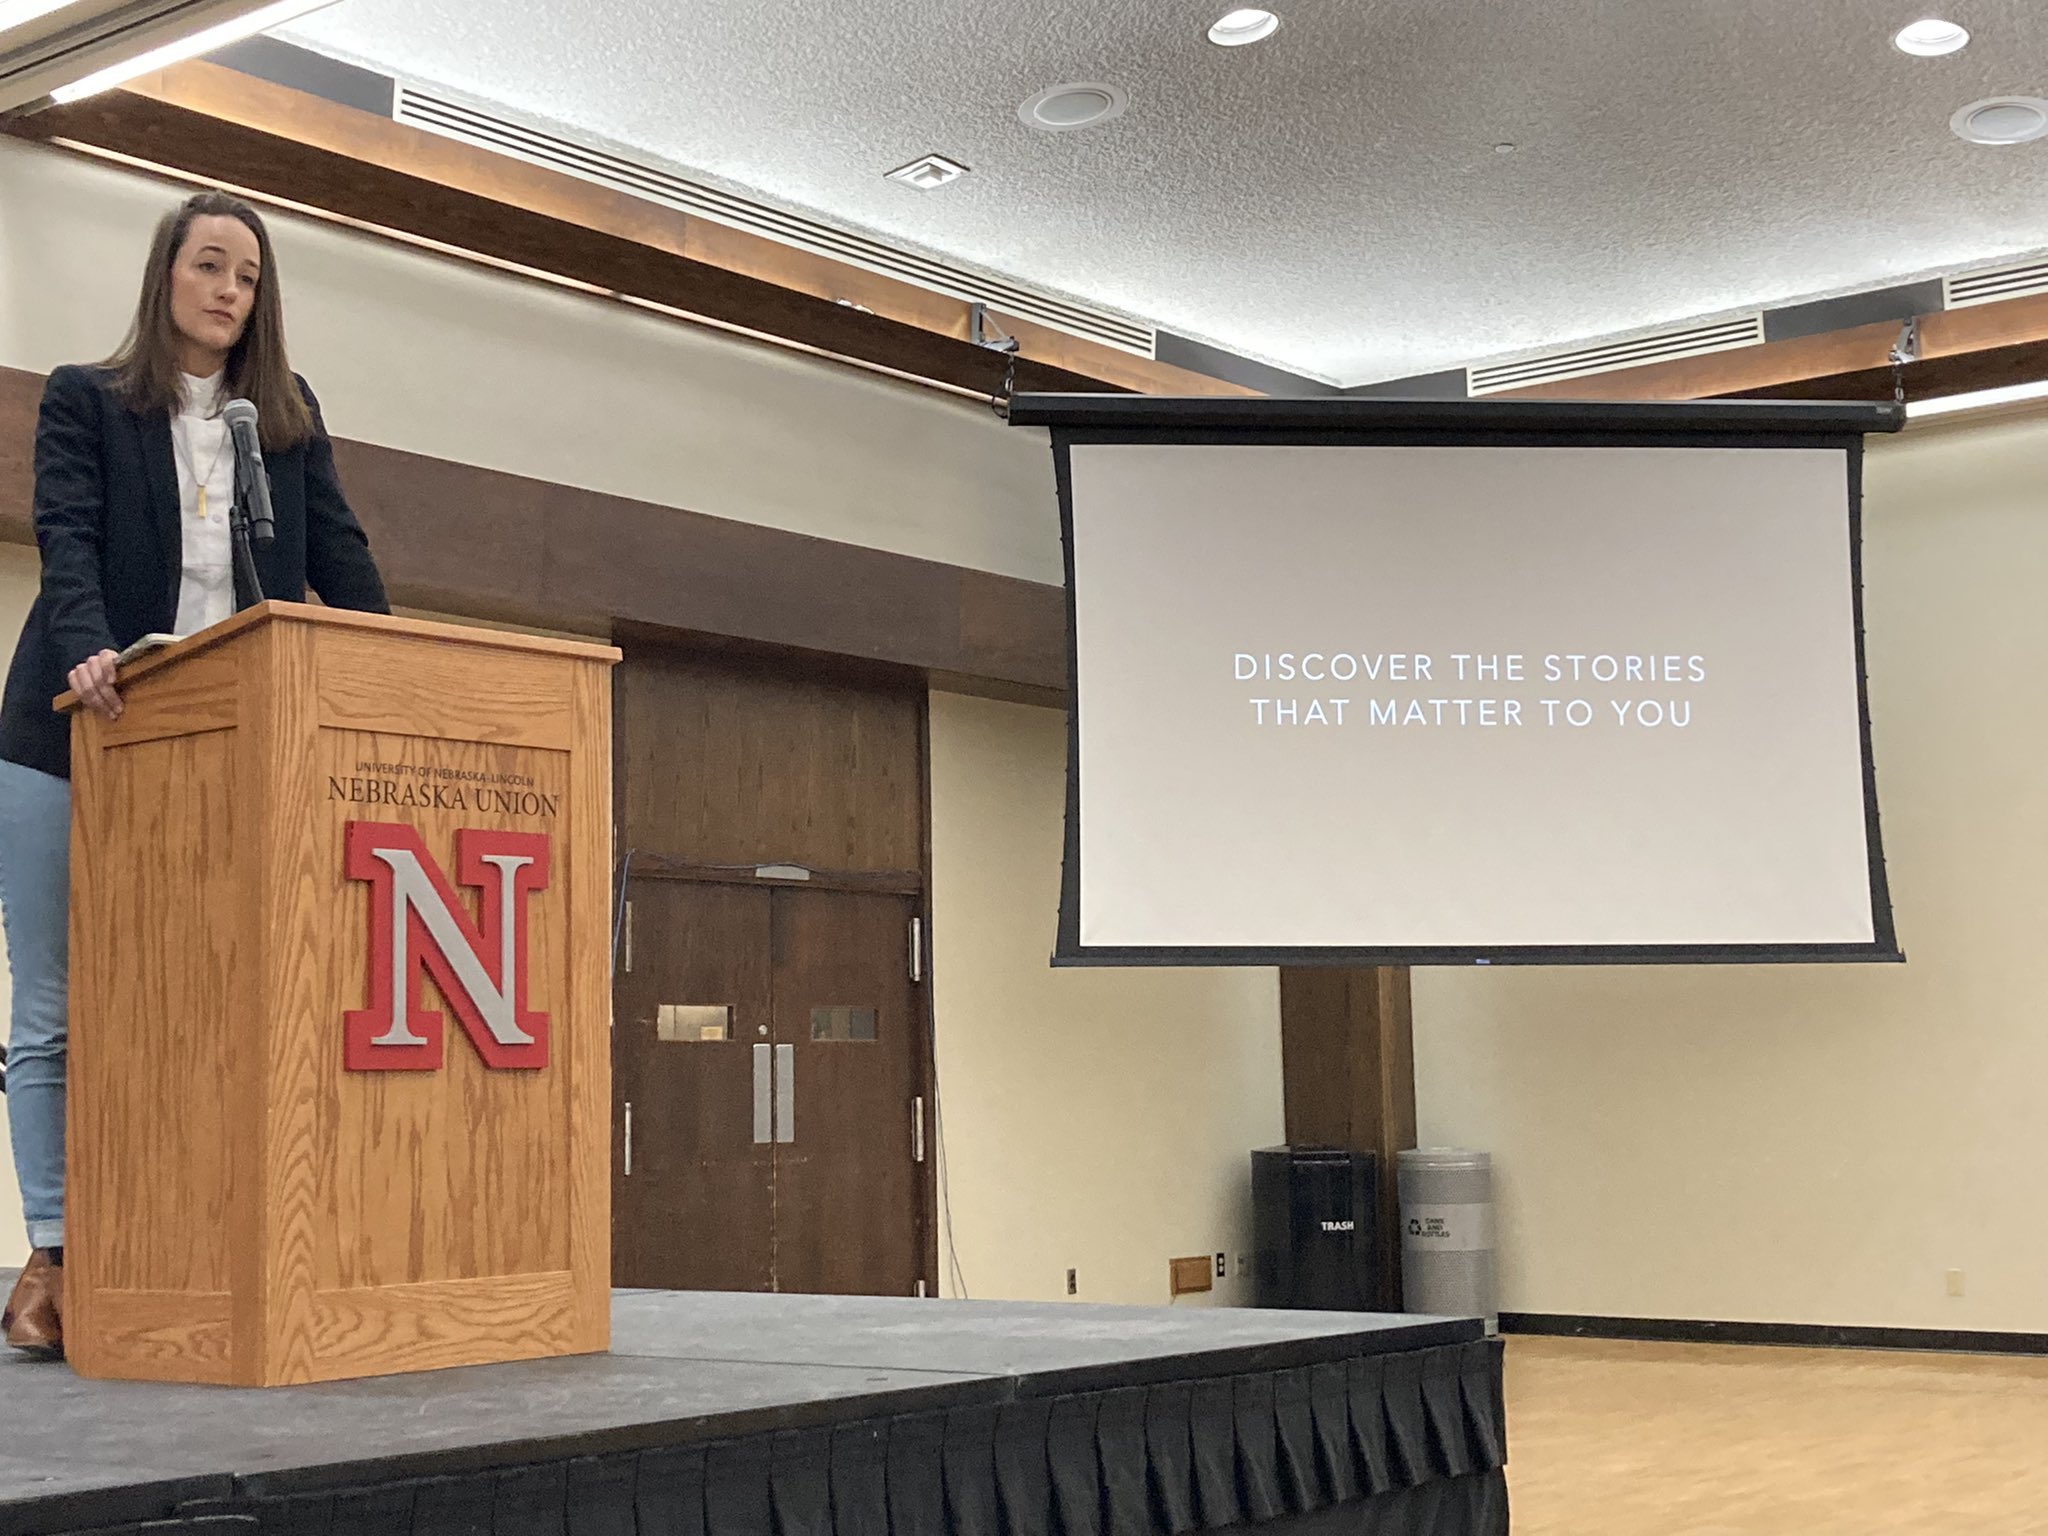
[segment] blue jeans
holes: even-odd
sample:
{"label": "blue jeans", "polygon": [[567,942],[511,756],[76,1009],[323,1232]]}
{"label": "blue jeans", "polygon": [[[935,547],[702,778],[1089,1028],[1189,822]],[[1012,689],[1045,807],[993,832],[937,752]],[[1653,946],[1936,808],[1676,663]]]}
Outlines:
{"label": "blue jeans", "polygon": [[5,1071],[6,1105],[23,1210],[31,1248],[60,1247],[64,1241],[68,948],[70,786],[65,780],[0,759],[0,912],[12,982],[10,1030]]}

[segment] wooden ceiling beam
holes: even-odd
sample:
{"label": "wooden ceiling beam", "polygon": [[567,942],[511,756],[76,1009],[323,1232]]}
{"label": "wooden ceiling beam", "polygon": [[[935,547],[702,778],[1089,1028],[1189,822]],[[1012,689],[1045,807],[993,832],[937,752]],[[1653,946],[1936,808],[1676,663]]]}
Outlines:
{"label": "wooden ceiling beam", "polygon": [[[194,62],[133,81],[127,88],[9,122],[10,133],[113,155],[182,176],[203,178],[357,225],[516,267],[826,354],[970,391],[994,394],[1003,382],[1007,359],[968,340],[970,306],[961,300],[503,155],[215,65]],[[1019,342],[1017,389],[1244,395],[1256,392],[1045,327],[996,317]]]}
{"label": "wooden ceiling beam", "polygon": [[[1908,364],[1901,373],[1908,401],[1932,399],[2048,379],[2048,339],[1942,355]],[[1888,360],[1873,366],[1746,390],[1743,397],[1818,400],[1883,400],[1892,398],[1895,383]]]}

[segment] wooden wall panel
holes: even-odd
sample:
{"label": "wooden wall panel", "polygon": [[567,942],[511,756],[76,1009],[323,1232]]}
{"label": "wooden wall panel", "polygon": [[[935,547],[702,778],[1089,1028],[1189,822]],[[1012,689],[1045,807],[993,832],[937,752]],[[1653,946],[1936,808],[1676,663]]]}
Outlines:
{"label": "wooden wall panel", "polygon": [[[90,1304],[90,1341],[84,1345],[90,1358],[118,1359],[124,1378],[227,1385],[233,1381],[231,1298],[228,1293],[107,1291],[99,1293]],[[76,1367],[91,1370],[77,1358],[84,1322],[67,1308],[67,1346]]]}
{"label": "wooden wall panel", "polygon": [[[338,1036],[325,1047],[315,1133],[315,1206],[324,1212],[315,1268],[321,1293],[432,1281],[568,1270],[571,1167],[552,1130],[568,1124],[569,1095],[579,1062],[569,1053],[545,1073],[504,1072],[485,1069],[432,980],[423,984],[423,1006],[443,1014],[444,1066],[439,1072],[340,1073]],[[576,838],[568,753],[470,743],[394,733],[328,729],[319,732],[314,771],[320,783],[392,782],[394,776],[361,765],[396,764],[413,771],[394,780],[401,785],[463,787],[432,775],[444,771],[532,781],[518,796],[535,795],[552,808],[539,814],[475,806],[386,810],[323,793],[311,816],[322,848],[340,850],[347,820],[398,820],[419,828],[430,853],[452,874],[457,827],[547,832],[561,860]],[[530,975],[534,998],[550,1000],[566,1031],[579,1016],[566,1010],[571,865],[565,862],[529,900]],[[341,878],[339,856],[329,856],[320,898],[343,953],[368,955],[370,917],[359,887]],[[346,1007],[363,1006],[367,976],[345,973],[331,979]],[[387,1149],[375,1165],[354,1160],[346,1150],[367,1145]],[[566,714],[569,678],[557,663],[554,681]]]}
{"label": "wooden wall panel", "polygon": [[[83,909],[105,914],[105,926],[80,930],[73,945],[85,991],[100,991],[95,972],[118,967],[130,975],[121,993],[134,1005],[114,1028],[110,1019],[73,1042],[73,1072],[92,1081],[73,1143],[94,1160],[86,1181],[102,1207],[137,1214],[102,1228],[111,1238],[86,1254],[98,1285],[117,1291],[226,1291],[230,1284],[231,1188],[237,1174],[231,1130],[237,1108],[223,1101],[221,1085],[230,1080],[231,1019],[249,1000],[245,985],[256,935],[241,924],[235,895],[242,863],[231,843],[235,797],[249,787],[237,770],[235,733],[209,729],[201,734],[166,735],[120,748],[128,796],[98,801],[99,824],[77,828],[75,836],[102,852],[75,851]],[[196,1204],[163,1221],[154,1192],[165,1185],[195,1192]],[[116,849],[139,855],[140,866],[113,863]],[[89,1000],[82,1016],[97,1018]]]}
{"label": "wooden wall panel", "polygon": [[[334,906],[338,852],[327,844],[330,828],[312,720],[319,676],[315,634],[301,626],[270,625],[246,647],[253,692],[268,704],[259,746],[262,797],[255,807],[265,844],[259,907],[268,913],[267,994],[257,1017],[279,1021],[269,1030],[260,1097],[264,1130],[260,1307],[238,1309],[238,1354],[256,1381],[306,1382],[317,1378],[314,1316],[323,1223],[333,1218],[332,1194],[324,1188],[322,1118],[330,1118],[336,1063],[331,1036],[333,1013],[357,1002],[328,964],[330,937],[344,918]],[[239,1331],[252,1313],[261,1321],[253,1360]]]}
{"label": "wooden wall panel", "polygon": [[[1059,703],[1065,701],[1068,640],[1064,589],[965,569],[959,573],[959,667],[973,675],[1056,691]],[[1056,702],[1040,696],[1030,702]]]}
{"label": "wooden wall panel", "polygon": [[824,871],[907,871],[914,881],[922,867],[922,687],[913,682],[889,688],[850,689],[831,676],[814,678],[780,667],[635,648],[617,673],[616,712],[622,794],[620,821],[624,843],[645,854],[704,865],[789,861]]}
{"label": "wooden wall panel", "polygon": [[31,514],[33,490],[33,449],[45,375],[0,366],[0,537],[12,542],[34,543]]}
{"label": "wooden wall panel", "polygon": [[329,635],[321,649],[318,691],[321,725],[338,730],[372,728],[398,714],[434,721],[434,734],[445,740],[568,751],[576,740],[571,698],[559,664],[549,657],[495,654],[485,666],[474,652],[456,645],[409,656],[402,666],[394,666],[390,639],[373,633]]}
{"label": "wooden wall panel", "polygon": [[514,1359],[531,1359],[584,1351],[571,1275],[556,1273],[483,1278],[434,1284],[322,1293],[313,1307],[314,1380],[340,1380],[387,1372],[395,1358],[408,1370],[434,1370]]}
{"label": "wooden wall panel", "polygon": [[[572,673],[569,701],[577,750],[569,765],[568,806],[584,838],[582,853],[557,878],[573,919],[568,948],[569,985],[564,995],[574,1018],[591,1021],[593,1038],[572,1062],[565,1107],[569,1118],[567,1199],[575,1218],[569,1223],[567,1251],[571,1311],[566,1321],[569,1343],[584,1349],[603,1347],[610,1340],[611,1234],[610,1124],[612,1105],[612,936],[615,930],[613,872],[614,844],[611,674],[607,668],[584,666]],[[600,1036],[593,1026],[601,1019],[606,1025]]]}
{"label": "wooden wall panel", "polygon": [[[257,850],[236,833],[256,786],[254,733],[240,722],[246,677],[191,658],[206,689],[199,696],[176,674],[135,681],[122,722],[88,721],[73,743],[72,957],[67,1212],[73,1233],[105,1231],[106,1242],[73,1245],[67,1317],[74,1367],[90,1375],[119,1364],[171,1375],[187,1357],[196,1379],[226,1379],[225,1306],[211,1306],[247,1275],[246,1255],[253,1250],[260,1150],[257,1074],[226,1023],[257,1009],[260,931],[250,893]],[[180,1202],[162,1200],[166,1188],[184,1192]],[[124,1130],[137,1125],[157,1128],[145,1137]],[[175,1305],[185,1295],[200,1298],[189,1310]]]}
{"label": "wooden wall panel", "polygon": [[372,541],[373,552],[396,598],[412,606],[445,612],[520,615],[529,610],[564,627],[609,616],[603,606],[578,615],[549,596],[541,580],[550,525],[556,520],[600,511],[573,491],[543,481],[347,439],[334,442],[337,469],[348,500]]}
{"label": "wooden wall panel", "polygon": [[[422,661],[414,625],[344,616],[336,623],[271,627],[293,725],[280,733],[271,774],[283,797],[272,811],[283,845],[271,862],[291,923],[316,925],[304,977],[277,962],[293,1001],[281,1014],[271,1077],[275,1203],[293,1213],[273,1252],[272,1296],[291,1298],[290,1309],[272,1308],[271,1369],[299,1381],[601,1347],[609,1320],[588,1318],[572,1283],[574,1255],[605,1241],[607,1198],[575,1160],[603,1159],[610,1061],[601,936],[609,932],[608,721],[589,717],[577,677],[605,672],[507,636],[503,645],[447,638]],[[439,1072],[350,1073],[341,1070],[335,1010],[366,1002],[368,967],[320,970],[318,956],[368,954],[368,905],[341,865],[344,826],[351,819],[387,819],[418,827],[431,855],[452,872],[458,826],[547,832],[552,848],[548,885],[530,898],[528,963],[533,1005],[550,1013],[550,1066],[542,1072],[487,1071],[432,980],[422,983],[422,1003],[443,1014],[444,1060]],[[357,792],[364,783],[448,791],[449,803],[381,810]],[[579,958],[596,976],[571,978],[570,929],[588,926]],[[380,719],[363,679],[405,679],[384,692]],[[464,711],[502,709],[514,729],[501,729]],[[558,750],[509,743],[528,735],[563,739]],[[595,1127],[574,1126],[571,1114],[598,1104]],[[326,1002],[308,1007],[299,986],[315,986]]]}
{"label": "wooden wall panel", "polygon": [[[671,508],[341,439],[334,444],[341,477],[396,601],[404,606],[567,629],[603,632],[636,626],[772,648],[866,659],[940,676],[961,691],[1002,691],[1040,703],[1058,702],[1066,681],[1064,596],[1057,587]],[[0,367],[0,539],[31,543],[32,446],[42,376]]]}

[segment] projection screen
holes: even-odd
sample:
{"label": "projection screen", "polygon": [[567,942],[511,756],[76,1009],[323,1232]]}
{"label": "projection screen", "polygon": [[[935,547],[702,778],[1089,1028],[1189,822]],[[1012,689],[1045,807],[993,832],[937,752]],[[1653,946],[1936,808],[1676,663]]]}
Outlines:
{"label": "projection screen", "polygon": [[1066,859],[1056,960],[1068,963],[1494,963],[1898,959],[1879,841],[1862,656],[1858,520],[1862,434],[1899,425],[1890,406],[1765,404],[1591,406],[1523,402],[1209,401],[1020,397],[1011,420],[1051,425],[1066,553],[1072,695]]}

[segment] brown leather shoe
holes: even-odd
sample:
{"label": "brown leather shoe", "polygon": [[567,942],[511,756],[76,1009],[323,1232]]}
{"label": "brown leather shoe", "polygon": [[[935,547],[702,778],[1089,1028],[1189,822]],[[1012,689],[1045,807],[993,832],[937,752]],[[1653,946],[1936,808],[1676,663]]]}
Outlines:
{"label": "brown leather shoe", "polygon": [[62,1316],[63,1267],[53,1263],[47,1250],[35,1250],[18,1280],[5,1312],[6,1344],[30,1353],[50,1358],[63,1357]]}

